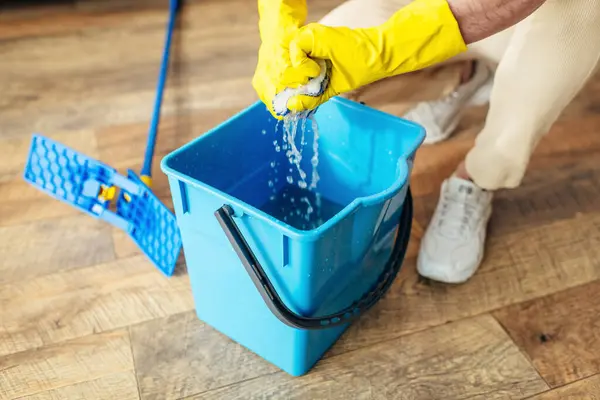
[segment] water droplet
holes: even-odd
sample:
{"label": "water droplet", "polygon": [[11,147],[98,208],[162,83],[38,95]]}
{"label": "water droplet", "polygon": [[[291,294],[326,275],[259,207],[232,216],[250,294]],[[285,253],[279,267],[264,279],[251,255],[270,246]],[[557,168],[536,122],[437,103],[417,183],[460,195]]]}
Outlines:
{"label": "water droplet", "polygon": [[264,128],[261,133],[263,134],[261,135],[266,135],[266,131]]}
{"label": "water droplet", "polygon": [[[288,171],[282,170],[281,177],[285,176],[285,182],[291,185],[295,184],[301,190],[311,190],[316,190],[319,179],[317,168],[319,161],[318,126],[315,119],[307,113],[290,113],[281,121],[277,121],[275,129],[275,137],[278,139],[273,141],[275,151],[284,153],[288,160]],[[319,198],[315,202],[304,197],[296,199],[285,192],[277,194],[276,189],[279,185],[278,164],[285,165],[284,160],[276,160],[270,163],[272,170],[269,183],[274,198],[279,202],[283,199],[280,217],[287,216],[284,220],[298,228],[304,228],[313,229],[322,223]],[[302,162],[305,150],[309,152],[310,163],[305,171]],[[309,146],[307,142],[312,142],[312,150]],[[307,175],[311,175],[309,183]],[[291,201],[286,201],[289,196]],[[282,129],[278,130],[281,124]]]}

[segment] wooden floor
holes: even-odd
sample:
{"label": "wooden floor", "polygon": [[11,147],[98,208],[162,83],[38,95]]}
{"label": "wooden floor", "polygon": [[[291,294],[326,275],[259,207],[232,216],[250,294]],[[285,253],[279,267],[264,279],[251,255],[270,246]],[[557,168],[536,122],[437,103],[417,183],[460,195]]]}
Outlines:
{"label": "wooden floor", "polygon": [[[478,274],[465,285],[447,286],[418,278],[414,264],[420,238],[436,203],[440,184],[470,147],[485,118],[485,108],[468,110],[457,135],[445,143],[420,149],[412,179],[416,211],[410,249],[405,264],[389,295],[345,334],[309,375],[294,379],[197,320],[184,263],[170,280],[156,271],[121,232],[52,199],[24,183],[22,172],[32,132],[42,133],[122,170],[140,167],[163,43],[167,0],[89,0],[75,2],[47,2],[25,9],[4,2],[0,9],[0,399],[8,399],[360,399],[600,399],[600,75],[596,75],[564,113],[537,149],[522,188],[497,193],[485,260]],[[189,0],[174,38],[173,61],[157,148],[158,159],[257,100],[250,84],[258,48],[255,2],[246,0]],[[446,90],[457,80],[455,68],[409,76],[401,93],[412,95],[375,106],[398,112],[412,101]],[[315,20],[342,0],[312,0],[310,19]],[[156,192],[170,206],[170,192],[157,161],[155,167]]]}

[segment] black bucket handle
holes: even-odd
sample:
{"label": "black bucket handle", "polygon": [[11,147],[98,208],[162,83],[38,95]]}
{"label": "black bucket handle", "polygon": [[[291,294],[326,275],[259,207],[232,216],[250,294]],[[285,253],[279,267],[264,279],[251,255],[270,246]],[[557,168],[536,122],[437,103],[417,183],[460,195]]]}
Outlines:
{"label": "black bucket handle", "polygon": [[325,329],[352,322],[378,302],[390,288],[401,266],[407,249],[411,231],[413,212],[413,198],[408,187],[399,224],[399,232],[390,258],[377,283],[360,299],[345,309],[337,313],[321,317],[305,317],[292,312],[283,302],[233,219],[235,211],[226,204],[216,211],[215,215],[226,235],[267,306],[274,315],[285,324],[294,328],[309,330]]}

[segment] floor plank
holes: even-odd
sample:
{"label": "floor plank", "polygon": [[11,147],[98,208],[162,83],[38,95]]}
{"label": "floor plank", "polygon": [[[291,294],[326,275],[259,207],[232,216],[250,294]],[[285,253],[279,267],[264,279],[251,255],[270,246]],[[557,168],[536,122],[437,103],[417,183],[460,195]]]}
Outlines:
{"label": "floor plank", "polygon": [[10,285],[0,286],[0,356],[18,352],[99,332],[108,331],[141,322],[193,309],[193,303],[187,275],[177,275],[171,278],[166,278],[143,257],[136,257],[85,268],[76,269],[38,277]]}
{"label": "floor plank", "polygon": [[[600,290],[600,280],[592,283],[532,301],[507,307],[494,314],[516,342],[530,358],[536,368],[549,385],[553,387],[561,386],[576,380],[600,373],[600,300],[597,295]],[[600,245],[600,234],[596,237]],[[595,267],[600,267],[600,261]]]}
{"label": "floor plank", "polygon": [[576,382],[547,392],[530,398],[529,400],[600,400],[600,375],[595,375],[595,376],[585,379]]}
{"label": "floor plank", "polygon": [[[61,35],[77,35],[93,29],[112,29],[123,25],[150,26],[164,23],[166,12],[166,4],[163,0],[128,1],[124,0],[116,1],[108,0],[104,1],[77,1],[66,2],[65,7],[60,9],[58,4],[52,4],[47,7],[43,7],[39,4],[34,7],[17,9],[16,7],[8,13],[0,13],[0,20],[2,24],[0,28],[0,40],[11,40],[42,37],[55,37]],[[192,6],[195,0],[185,0],[187,10]],[[23,1],[14,0],[13,3],[23,3]],[[47,18],[52,14],[52,18]]]}
{"label": "floor plank", "polygon": [[131,334],[134,357],[142,399],[176,399],[213,389],[278,371],[276,368],[200,321],[193,311],[149,322],[132,327]]}
{"label": "floor plank", "polygon": [[[25,132],[17,137],[8,137],[4,138],[0,134],[0,158],[4,162],[0,171],[0,182],[12,180],[23,176],[24,167],[31,144],[31,134],[38,132]],[[93,158],[97,158],[96,141],[94,131],[89,129],[78,131],[68,131],[58,132],[45,135],[51,139],[61,143]]]}
{"label": "floor plank", "polygon": [[[557,154],[554,158],[554,166],[545,168],[538,166],[532,169],[528,177],[526,186],[522,190],[499,192],[495,199],[495,213],[498,217],[490,231],[490,235],[498,235],[522,229],[531,229],[549,222],[554,222],[600,211],[597,200],[600,195],[600,170],[596,168],[600,150],[600,146],[598,151],[581,157]],[[548,161],[537,159],[535,163]]]}
{"label": "floor plank", "polygon": [[108,375],[133,370],[133,365],[130,345],[127,329],[108,333],[88,336],[55,346],[51,346],[0,358],[0,399],[13,399],[23,396],[38,394],[45,391],[54,390],[88,381],[94,380]]}
{"label": "floor plank", "polygon": [[[163,30],[167,15],[163,13],[160,23],[151,21],[149,26],[126,22],[110,29],[87,30],[85,35],[67,35],[14,40],[3,45],[3,61],[0,72],[9,78],[0,107],[4,113],[0,124],[3,135],[14,135],[36,131],[52,133],[58,130],[102,126],[148,120],[151,114],[164,36]],[[249,23],[240,25],[230,30],[223,25],[210,28],[209,15],[203,15],[209,5],[196,11],[195,17],[206,22],[197,24],[174,38],[173,61],[186,56],[180,52],[179,42],[193,41],[196,45],[186,48],[189,57],[186,61],[180,60],[182,67],[174,66],[172,73],[186,72],[184,83],[178,83],[176,77],[169,79],[164,100],[163,111],[165,115],[200,107],[215,108],[227,102],[233,102],[242,106],[256,99],[248,80],[254,68],[257,43],[254,35],[255,27]],[[232,46],[233,54],[239,54],[223,65],[208,62],[219,54],[219,49],[213,45],[212,35],[219,35]],[[42,117],[23,120],[22,114],[35,113]],[[253,7],[246,2],[238,2],[237,9]],[[89,56],[73,58],[68,55],[84,52]],[[22,52],[24,46],[38,50],[33,52]],[[204,67],[190,67],[198,64]]]}
{"label": "floor plank", "polygon": [[[162,53],[167,12],[166,8],[160,12],[155,12],[135,18],[122,18],[107,29],[94,28],[95,21],[90,20],[84,35],[75,30],[69,34],[30,36],[8,40],[3,43],[3,62],[0,66],[0,73],[6,80],[0,105],[3,115],[0,121],[0,130],[3,136],[40,131],[51,133],[59,130],[125,124],[149,120],[154,100],[156,80]],[[250,83],[256,64],[257,50],[259,45],[256,4],[242,0],[227,0],[227,7],[220,1],[202,1],[185,8],[180,20],[181,29],[174,33],[172,55],[173,65],[164,96],[162,111],[164,115],[202,109],[212,110],[230,107],[242,108],[258,99]],[[311,21],[341,2],[338,0],[312,2]],[[23,115],[35,114],[38,118],[23,119]],[[85,53],[87,57],[71,57],[71,55]]]}
{"label": "floor plank", "polygon": [[140,398],[138,392],[134,371],[128,371],[105,376],[100,378],[50,390],[32,395],[19,398],[19,400],[80,400],[88,399],[103,400],[136,400]]}
{"label": "floor plank", "polygon": [[84,215],[80,211],[70,205],[64,203],[33,187],[27,182],[20,178],[16,178],[12,180],[0,183],[0,227],[20,225],[47,219],[62,218]]}
{"label": "floor plank", "polygon": [[55,272],[94,265],[114,260],[114,254],[110,228],[107,224],[94,218],[81,213],[74,216],[52,220],[41,220],[27,224],[3,227],[0,228],[0,285],[8,283],[21,281],[38,276]]}
{"label": "floor plank", "polygon": [[191,397],[195,399],[259,399],[274,398],[297,399],[404,399],[408,400],[431,399],[517,399],[546,390],[547,386],[499,326],[491,317],[485,316],[438,327],[421,334],[412,335],[325,360],[309,374],[300,378],[293,378],[283,373],[276,373]]}

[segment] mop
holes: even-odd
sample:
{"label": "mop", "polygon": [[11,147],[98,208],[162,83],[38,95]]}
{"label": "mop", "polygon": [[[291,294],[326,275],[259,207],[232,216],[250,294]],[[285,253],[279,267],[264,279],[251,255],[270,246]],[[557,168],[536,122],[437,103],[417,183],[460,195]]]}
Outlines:
{"label": "mop", "polygon": [[175,216],[152,192],[150,188],[152,183],[151,172],[163,93],[168,69],[169,52],[172,34],[179,6],[179,0],[171,0],[166,37],[153,113],[148,135],[144,161],[139,176],[129,169],[126,176],[119,174],[116,169],[41,135],[33,135],[30,150],[24,172],[24,179],[33,186],[59,200],[71,205],[81,211],[111,224],[125,231],[156,267],[167,276],[172,276],[181,248],[181,239]]}

